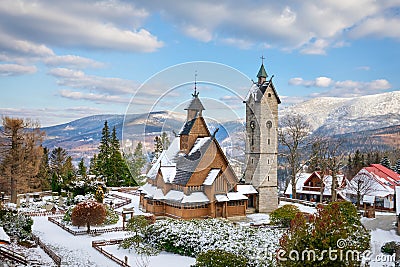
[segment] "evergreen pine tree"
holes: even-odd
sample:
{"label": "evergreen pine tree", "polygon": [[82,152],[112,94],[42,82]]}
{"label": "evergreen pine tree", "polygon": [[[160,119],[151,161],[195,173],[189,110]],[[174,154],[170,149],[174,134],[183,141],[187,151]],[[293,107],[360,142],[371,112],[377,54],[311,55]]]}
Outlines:
{"label": "evergreen pine tree", "polygon": [[388,157],[386,156],[385,156],[381,159],[380,163],[381,165],[389,169],[391,168],[391,163]]}
{"label": "evergreen pine tree", "polygon": [[104,126],[102,130],[102,134],[99,146],[99,154],[98,152],[96,167],[98,174],[108,178],[112,175],[111,162],[110,164],[111,158],[111,146],[110,141],[111,143],[110,133],[107,120],[106,122],[105,120]]}
{"label": "evergreen pine tree", "polygon": [[395,170],[399,175],[400,173],[400,159],[398,159],[396,163]]}
{"label": "evergreen pine tree", "polygon": [[146,162],[145,156],[143,154],[143,146],[141,142],[139,142],[136,147],[134,151],[134,153],[129,156],[130,161],[129,159],[130,168],[133,180],[134,179],[131,184],[136,184],[136,181],[140,181],[141,176],[142,172],[141,172]]}
{"label": "evergreen pine tree", "polygon": [[89,174],[98,176],[98,170],[97,163],[98,163],[97,159],[97,155],[95,153],[91,159],[90,158],[89,170]]}
{"label": "evergreen pine tree", "polygon": [[78,170],[77,172],[81,177],[86,178],[87,174],[87,167],[85,166],[84,159],[82,158],[78,165]]}
{"label": "evergreen pine tree", "polygon": [[160,136],[156,136],[154,139],[154,152],[152,154],[152,161],[153,163],[157,161],[157,160],[160,156],[164,148],[163,147],[163,142],[161,137]]}
{"label": "evergreen pine tree", "polygon": [[48,148],[44,147],[43,149],[43,153],[42,158],[40,163],[38,177],[41,182],[41,187],[43,191],[50,190],[51,188],[51,172],[49,162],[49,152]]}

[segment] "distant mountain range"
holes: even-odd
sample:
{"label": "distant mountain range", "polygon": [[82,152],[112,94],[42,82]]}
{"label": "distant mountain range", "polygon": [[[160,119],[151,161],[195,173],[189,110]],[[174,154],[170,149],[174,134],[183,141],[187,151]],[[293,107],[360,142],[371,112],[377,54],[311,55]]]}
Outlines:
{"label": "distant mountain range", "polygon": [[[350,150],[359,149],[386,149],[392,147],[400,148],[400,91],[352,98],[331,98],[325,97],[317,98],[292,106],[280,111],[280,117],[293,113],[303,115],[310,124],[314,134],[329,136],[333,138],[340,138],[345,140],[345,147]],[[83,158],[87,160],[96,153],[104,123],[107,120],[111,130],[115,125],[120,141],[124,133],[124,147],[133,147],[139,141],[145,142],[148,153],[152,150],[153,138],[164,131],[168,133],[171,139],[174,138],[174,134],[179,132],[186,118],[184,114],[167,111],[161,111],[148,114],[138,114],[126,116],[124,123],[124,116],[112,114],[106,115],[97,115],[83,118],[64,124],[43,128],[47,135],[43,144],[51,149],[58,146],[65,147],[76,160]],[[230,121],[222,124],[208,123],[212,133],[217,127],[221,130],[215,135],[228,154],[237,158],[242,158],[244,151],[244,128],[243,121]]]}

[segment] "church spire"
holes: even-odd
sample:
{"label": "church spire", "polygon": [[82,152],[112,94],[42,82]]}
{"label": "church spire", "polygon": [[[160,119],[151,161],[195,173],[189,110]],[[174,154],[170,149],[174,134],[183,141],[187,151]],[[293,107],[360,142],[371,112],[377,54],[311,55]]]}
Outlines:
{"label": "church spire", "polygon": [[198,96],[199,94],[199,92],[197,90],[197,71],[195,74],[194,90],[194,94],[193,92],[192,97],[193,97],[189,104],[185,109],[186,111],[187,109],[187,121],[189,121],[193,119],[198,116],[202,116],[202,112],[204,109],[204,107],[200,100]]}
{"label": "church spire", "polygon": [[195,73],[194,91],[194,94],[191,95],[194,97],[198,97],[199,92],[198,94],[197,89],[197,70]]}
{"label": "church spire", "polygon": [[266,80],[266,79],[268,76],[265,69],[263,62],[265,58],[263,56],[259,58],[263,59],[262,60],[262,63],[258,73],[257,75],[258,81],[258,85],[259,85],[263,84]]}

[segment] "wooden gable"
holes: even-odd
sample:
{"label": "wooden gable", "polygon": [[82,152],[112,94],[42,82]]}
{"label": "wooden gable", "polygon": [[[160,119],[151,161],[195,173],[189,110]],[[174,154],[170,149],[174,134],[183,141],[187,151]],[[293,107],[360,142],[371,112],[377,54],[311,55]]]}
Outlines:
{"label": "wooden gable", "polygon": [[187,186],[199,186],[203,184],[207,176],[211,169],[217,168],[221,169],[221,176],[227,184],[228,191],[230,190],[237,184],[238,180],[234,172],[230,166],[228,161],[223,152],[217,141],[213,139],[213,141],[208,148],[202,157],[195,171],[192,175],[187,184]]}
{"label": "wooden gable", "polygon": [[188,134],[181,134],[180,137],[180,147],[183,152],[187,154],[192,148],[198,137],[205,137],[210,136],[210,133],[203,117],[198,117],[194,119],[194,122],[189,131]]}

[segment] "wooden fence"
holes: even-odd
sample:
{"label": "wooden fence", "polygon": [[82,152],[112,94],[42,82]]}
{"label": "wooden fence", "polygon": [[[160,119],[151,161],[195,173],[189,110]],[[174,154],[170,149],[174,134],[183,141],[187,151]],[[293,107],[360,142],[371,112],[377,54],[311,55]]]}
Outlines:
{"label": "wooden fence", "polygon": [[46,254],[48,254],[51,259],[52,257],[52,259],[57,266],[61,266],[61,257],[59,256],[53,251],[45,244],[38,238],[40,237],[38,237],[33,234],[32,233],[32,237],[37,245],[44,250]]}
{"label": "wooden fence", "polygon": [[32,217],[39,216],[43,216],[60,215],[64,215],[65,213],[65,211],[61,210],[54,212],[49,211],[37,212],[23,212],[24,214]]}
{"label": "wooden fence", "polygon": [[123,200],[123,202],[115,204],[114,204],[113,208],[116,209],[129,204],[133,201],[129,198],[125,197],[114,194],[111,194],[109,195],[115,198],[119,198],[117,199]]}
{"label": "wooden fence", "polygon": [[116,257],[110,253],[102,249],[103,246],[119,244],[124,240],[122,239],[112,239],[110,240],[104,240],[96,241],[92,241],[92,247],[94,248],[101,253],[121,266],[126,267],[130,267],[127,262],[127,258],[125,258],[125,261],[122,260]]}
{"label": "wooden fence", "polygon": [[23,254],[18,253],[3,246],[0,246],[0,258],[5,258],[10,260],[27,266],[28,262]]}
{"label": "wooden fence", "polygon": [[[67,226],[59,221],[59,219],[62,217],[48,217],[48,220],[53,223],[75,236],[80,235],[84,235],[88,234],[87,231],[88,230],[73,230],[71,229]],[[89,233],[90,234],[96,235],[97,234],[113,232],[124,231],[123,227],[112,227],[114,228],[95,229],[90,230]]]}

